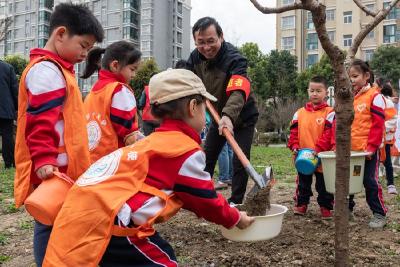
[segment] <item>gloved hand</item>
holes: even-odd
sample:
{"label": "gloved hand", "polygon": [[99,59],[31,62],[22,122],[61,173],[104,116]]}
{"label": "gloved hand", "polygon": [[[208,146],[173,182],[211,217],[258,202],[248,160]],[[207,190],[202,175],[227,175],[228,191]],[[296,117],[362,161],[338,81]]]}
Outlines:
{"label": "gloved hand", "polygon": [[224,115],[219,122],[219,128],[218,126],[219,134],[222,135],[223,135],[222,129],[226,127],[233,136],[233,126],[232,122],[229,117]]}

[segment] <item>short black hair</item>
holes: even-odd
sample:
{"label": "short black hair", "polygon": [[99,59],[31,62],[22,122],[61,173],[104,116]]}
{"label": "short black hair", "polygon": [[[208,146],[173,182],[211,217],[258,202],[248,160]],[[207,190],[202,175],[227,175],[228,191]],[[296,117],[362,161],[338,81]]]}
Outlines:
{"label": "short black hair", "polygon": [[182,59],[178,61],[177,61],[174,68],[177,69],[186,69],[187,63],[187,61],[183,59]]}
{"label": "short black hair", "polygon": [[85,6],[81,4],[61,3],[55,7],[51,15],[50,20],[50,25],[49,30],[50,34],[58,27],[62,26],[66,27],[70,35],[93,35],[97,42],[102,42],[104,38],[104,31],[100,23],[90,10]]}
{"label": "short black hair", "polygon": [[381,94],[385,96],[392,97],[393,97],[393,89],[390,83],[389,82],[385,82],[387,83],[383,84],[381,91]]}
{"label": "short black hair", "polygon": [[197,104],[201,104],[201,103],[205,102],[205,98],[201,94],[191,95],[174,100],[161,104],[155,103],[150,105],[151,107],[151,112],[153,116],[161,120],[168,119],[182,120],[185,118],[186,114],[185,108],[192,99],[195,99]]}
{"label": "short black hair", "polygon": [[202,17],[204,18],[200,18],[194,25],[192,29],[192,34],[194,38],[196,32],[199,31],[201,32],[202,31],[206,30],[209,26],[213,25],[215,26],[218,37],[221,37],[223,34],[222,28],[221,27],[217,21],[214,18],[210,17]]}
{"label": "short black hair", "polygon": [[316,83],[320,83],[324,85],[326,89],[327,87],[328,89],[328,83],[326,78],[322,76],[313,76],[310,80],[310,82]]}

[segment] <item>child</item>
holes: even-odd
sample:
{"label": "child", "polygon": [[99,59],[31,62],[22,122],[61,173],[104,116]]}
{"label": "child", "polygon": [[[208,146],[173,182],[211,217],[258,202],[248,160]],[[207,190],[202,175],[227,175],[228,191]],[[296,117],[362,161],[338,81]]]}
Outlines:
{"label": "child", "polygon": [[387,82],[382,85],[381,92],[385,100],[386,105],[385,114],[386,118],[385,123],[385,131],[384,144],[385,158],[384,163],[386,174],[388,193],[391,194],[397,194],[396,188],[394,184],[394,178],[392,162],[391,157],[391,149],[393,145],[395,140],[394,136],[396,131],[397,117],[397,111],[393,102],[391,99],[393,96],[393,90],[389,82]]}
{"label": "child", "polygon": [[[387,210],[384,204],[382,193],[382,188],[379,182],[378,173],[379,160],[378,149],[382,142],[385,118],[385,101],[383,97],[379,92],[378,87],[371,87],[372,82],[371,77],[371,71],[367,63],[361,60],[357,59],[352,62],[349,71],[349,76],[352,82],[354,97],[354,118],[351,129],[351,151],[363,151],[371,153],[365,160],[365,165],[363,181],[366,193],[366,199],[369,206],[373,213],[373,217],[369,223],[370,228],[383,228],[386,223],[386,214]],[[349,206],[351,213],[355,205],[354,198],[354,194],[349,197]]]}
{"label": "child", "polygon": [[209,94],[200,79],[190,71],[181,69],[172,69],[155,75],[150,81],[150,101],[153,115],[161,120],[162,124],[153,134],[134,144],[117,150],[94,163],[77,181],[71,189],[55,223],[46,253],[44,266],[178,266],[172,247],[153,229],[152,224],[168,220],[182,207],[193,212],[198,216],[229,228],[236,226],[242,229],[247,227],[255,220],[228,204],[222,195],[216,193],[210,175],[204,171],[205,156],[200,147],[200,133],[205,125],[205,98],[215,101],[215,97]]}
{"label": "child", "polygon": [[110,45],[106,48],[94,48],[89,53],[86,68],[81,78],[88,78],[99,68],[101,55],[104,53],[101,63],[101,68],[99,72],[99,79],[86,98],[84,102],[85,114],[87,122],[87,127],[91,160],[93,162],[119,148],[134,143],[137,139],[141,137],[138,127],[136,112],[136,103],[134,95],[128,84],[135,75],[140,61],[141,53],[135,49],[133,44],[125,41],[119,41]]}
{"label": "child", "polygon": [[[290,135],[288,143],[288,147],[297,155],[298,150],[305,148],[313,149],[316,153],[331,149],[331,141],[329,137],[326,141],[323,136],[330,136],[331,127],[334,114],[331,107],[329,107],[325,101],[327,94],[327,83],[326,79],[320,76],[315,76],[310,80],[308,89],[309,101],[306,105],[295,113],[290,128]],[[305,215],[310,198],[313,194],[311,188],[313,175],[305,175],[299,172],[296,180],[297,186],[294,198],[295,202],[294,213],[298,215]],[[332,219],[332,212],[334,196],[326,191],[322,170],[319,167],[315,172],[316,181],[315,186],[318,193],[317,201],[319,205],[322,219]]]}
{"label": "child", "polygon": [[[50,37],[43,49],[33,49],[30,54],[30,62],[24,71],[21,77],[19,92],[18,124],[16,142],[16,169],[14,193],[16,206],[21,206],[30,193],[45,179],[53,177],[53,171],[59,171],[64,172],[74,179],[78,178],[90,165],[87,136],[84,119],[82,98],[74,75],[74,64],[83,61],[96,41],[101,43],[104,33],[100,24],[92,13],[85,6],[64,3],[55,7],[50,19]],[[44,225],[36,221],[34,229],[34,255],[37,266],[41,266],[51,230],[51,226]]]}

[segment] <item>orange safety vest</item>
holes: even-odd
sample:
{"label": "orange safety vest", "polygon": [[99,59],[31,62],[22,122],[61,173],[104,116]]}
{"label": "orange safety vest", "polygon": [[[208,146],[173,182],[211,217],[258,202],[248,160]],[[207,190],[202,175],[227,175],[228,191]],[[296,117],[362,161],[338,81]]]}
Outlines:
{"label": "orange safety vest", "polygon": [[299,142],[300,148],[309,148],[314,150],[316,144],[318,140],[322,135],[324,130],[326,117],[333,110],[332,107],[328,107],[315,111],[307,111],[303,106],[298,112],[298,126]]}
{"label": "orange safety vest", "polygon": [[[171,217],[182,207],[182,203],[175,194],[167,195],[162,191],[144,183],[149,169],[149,159],[154,155],[166,158],[174,158],[201,147],[191,138],[180,131],[156,132],[135,144],[121,148],[102,158],[91,166],[77,181],[70,190],[53,226],[52,233],[49,241],[43,266],[48,267],[77,266],[90,266],[97,267],[109,243],[111,236],[135,236],[139,238],[144,238],[154,234],[153,224],[165,221]],[[124,203],[139,191],[159,197],[165,201],[165,207],[145,224],[134,228],[123,228],[114,224],[114,220]]]}
{"label": "orange safety vest", "polygon": [[44,56],[30,61],[22,74],[19,86],[18,123],[17,128],[15,152],[16,170],[14,184],[14,195],[16,207],[20,207],[33,190],[30,181],[31,178],[32,164],[30,153],[26,141],[25,133],[26,127],[26,112],[28,104],[28,98],[27,89],[25,83],[26,75],[33,65],[42,61],[50,61],[57,65],[62,72],[66,82],[66,97],[63,106],[64,132],[64,147],[59,147],[59,153],[66,152],[68,157],[67,175],[75,180],[90,166],[90,162],[87,138],[87,132],[85,126],[85,121],[83,115],[83,108],[82,97],[77,83],[74,74],[63,68],[60,64],[50,57]]}
{"label": "orange safety vest", "polygon": [[356,151],[365,151],[367,147],[369,134],[372,123],[371,111],[370,110],[372,102],[374,98],[379,92],[377,88],[373,87],[363,93],[359,94],[355,96],[353,104],[354,110],[354,119],[351,128],[351,150]]}
{"label": "orange safety vest", "polygon": [[89,143],[90,158],[92,163],[96,161],[100,158],[110,153],[118,148],[118,136],[113,127],[110,117],[110,111],[112,100],[112,95],[115,89],[119,85],[127,86],[125,84],[118,82],[113,82],[108,84],[101,89],[96,91],[91,91],[87,96],[84,102],[85,116],[87,123],[87,128]]}
{"label": "orange safety vest", "polygon": [[150,102],[149,95],[149,86],[145,86],[145,89],[144,87],[146,97],[145,101],[145,105],[143,109],[142,120],[145,121],[157,121],[154,117],[151,112]]}

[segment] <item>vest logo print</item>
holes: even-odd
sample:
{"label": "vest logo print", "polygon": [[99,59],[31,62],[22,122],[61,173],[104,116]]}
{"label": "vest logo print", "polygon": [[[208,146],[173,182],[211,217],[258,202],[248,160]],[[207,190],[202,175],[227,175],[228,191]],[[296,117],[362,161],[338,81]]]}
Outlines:
{"label": "vest logo print", "polygon": [[358,112],[361,112],[365,110],[366,106],[366,104],[364,103],[357,105],[357,108]]}
{"label": "vest logo print", "polygon": [[127,159],[130,161],[136,161],[138,156],[138,153],[135,151],[130,151],[127,155]]}
{"label": "vest logo print", "polygon": [[110,177],[115,174],[119,166],[120,160],[123,153],[121,148],[106,156],[105,156],[100,159],[90,166],[90,168],[83,174],[79,178],[76,183],[79,186],[86,186],[96,184],[106,180]]}
{"label": "vest logo print", "polygon": [[316,123],[319,125],[322,125],[324,121],[324,118],[321,117],[316,119]]}
{"label": "vest logo print", "polygon": [[98,145],[101,138],[101,129],[97,122],[94,120],[87,122],[87,129],[89,145],[89,151],[91,151],[95,149]]}

